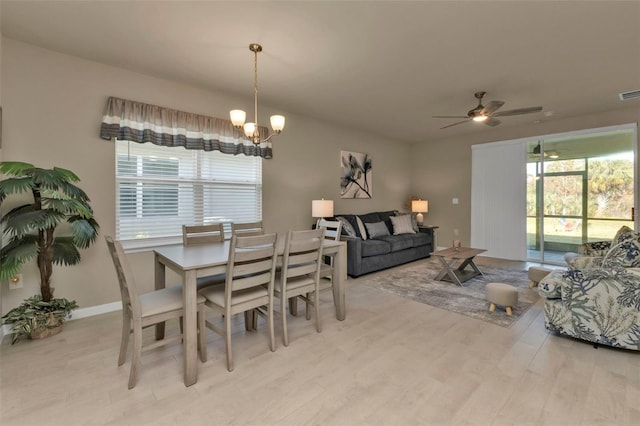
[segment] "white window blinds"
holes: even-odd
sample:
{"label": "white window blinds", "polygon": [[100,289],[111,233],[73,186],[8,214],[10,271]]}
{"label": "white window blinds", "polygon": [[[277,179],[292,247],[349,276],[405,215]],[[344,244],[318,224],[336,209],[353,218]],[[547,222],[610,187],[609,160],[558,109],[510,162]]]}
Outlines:
{"label": "white window blinds", "polygon": [[471,207],[471,247],[487,249],[485,256],[516,260],[526,260],[526,143],[519,141],[513,142],[501,142],[472,145],[472,184]]}
{"label": "white window blinds", "polygon": [[180,147],[164,147],[151,144],[130,143],[118,140],[116,144],[116,237],[126,248],[133,249],[181,242],[181,226],[216,222],[251,222],[261,220],[262,194],[262,161],[260,157],[224,154],[217,151],[186,150]]}

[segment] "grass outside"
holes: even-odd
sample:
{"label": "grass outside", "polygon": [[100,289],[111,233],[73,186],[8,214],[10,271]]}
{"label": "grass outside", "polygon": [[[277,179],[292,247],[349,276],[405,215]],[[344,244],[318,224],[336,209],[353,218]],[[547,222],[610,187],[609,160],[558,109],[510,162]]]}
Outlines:
{"label": "grass outside", "polygon": [[[562,221],[557,218],[544,218],[544,238],[546,242],[550,242],[566,244],[578,245],[583,243],[582,234],[582,226],[579,220],[573,219],[569,219]],[[625,220],[589,220],[587,226],[587,241],[596,241],[611,240],[621,226],[625,225],[633,229],[633,221]],[[527,243],[529,247],[534,247],[536,242],[536,222],[535,218],[527,218]]]}

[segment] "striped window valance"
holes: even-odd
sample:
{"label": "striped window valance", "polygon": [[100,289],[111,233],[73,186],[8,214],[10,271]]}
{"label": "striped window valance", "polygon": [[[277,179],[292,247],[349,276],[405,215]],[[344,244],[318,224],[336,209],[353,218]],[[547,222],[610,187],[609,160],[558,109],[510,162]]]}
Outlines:
{"label": "striped window valance", "polygon": [[[255,156],[266,158],[272,158],[272,146],[270,142],[255,145],[249,140],[245,138],[243,132],[235,129],[230,121],[222,119],[175,110],[153,105],[113,97],[109,97],[106,104],[101,126],[100,137],[106,140],[125,140],[140,143],[149,142],[156,145],[172,147],[182,146],[187,149],[210,151],[219,151],[225,154]],[[260,134],[268,134],[268,128],[260,126]]]}

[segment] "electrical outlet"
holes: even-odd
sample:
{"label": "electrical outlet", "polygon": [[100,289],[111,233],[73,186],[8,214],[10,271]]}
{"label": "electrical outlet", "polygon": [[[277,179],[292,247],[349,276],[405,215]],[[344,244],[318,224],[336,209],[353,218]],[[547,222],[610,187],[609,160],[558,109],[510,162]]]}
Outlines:
{"label": "electrical outlet", "polygon": [[12,290],[19,289],[23,287],[23,275],[21,274],[16,274],[16,275],[10,278],[9,281],[9,289]]}
{"label": "electrical outlet", "polygon": [[453,230],[454,237],[455,236],[459,236],[459,231],[457,228]]}
{"label": "electrical outlet", "polygon": [[454,205],[458,205],[459,203],[459,199],[457,198],[453,198],[452,200],[452,204]]}

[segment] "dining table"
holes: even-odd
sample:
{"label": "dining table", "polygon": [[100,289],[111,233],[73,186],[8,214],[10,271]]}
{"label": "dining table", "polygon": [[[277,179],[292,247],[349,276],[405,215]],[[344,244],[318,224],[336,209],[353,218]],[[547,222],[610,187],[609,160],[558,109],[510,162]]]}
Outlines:
{"label": "dining table", "polygon": [[[161,246],[154,248],[154,268],[155,290],[161,289],[166,286],[166,268],[175,272],[181,279],[184,308],[183,327],[183,352],[184,382],[185,386],[191,386],[197,382],[197,297],[197,278],[225,273],[228,261],[230,241],[187,246],[181,245],[173,245]],[[332,287],[336,318],[341,321],[346,318],[345,295],[345,289],[347,278],[347,256],[346,241],[327,240],[323,241],[323,255],[333,257]],[[279,235],[277,250],[278,256],[278,265],[282,264],[286,235]],[[164,335],[164,323],[156,325],[156,339],[162,339]]]}

